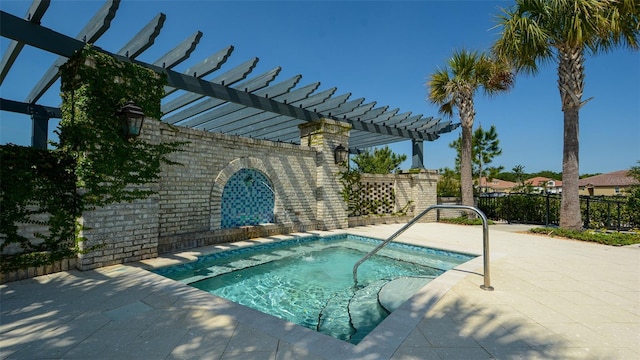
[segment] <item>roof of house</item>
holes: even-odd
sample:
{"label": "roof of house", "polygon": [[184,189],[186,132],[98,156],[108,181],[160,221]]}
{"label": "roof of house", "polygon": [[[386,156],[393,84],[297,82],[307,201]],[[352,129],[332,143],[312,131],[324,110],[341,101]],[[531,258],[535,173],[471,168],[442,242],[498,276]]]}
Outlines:
{"label": "roof of house", "polygon": [[640,183],[637,180],[630,176],[628,176],[628,170],[620,170],[612,172],[593,176],[581,179],[578,181],[579,186],[596,187],[619,186],[628,186]]}
{"label": "roof of house", "polygon": [[516,183],[508,181],[497,179],[492,179],[488,181],[487,181],[486,177],[482,177],[480,181],[480,186],[483,187],[487,187],[495,189],[508,189],[512,188],[517,185]]}
{"label": "roof of house", "polygon": [[536,177],[525,180],[525,184],[530,184],[534,186],[539,186],[546,185],[549,181],[553,181],[555,183],[555,187],[561,187],[562,185],[562,181],[545,177]]}

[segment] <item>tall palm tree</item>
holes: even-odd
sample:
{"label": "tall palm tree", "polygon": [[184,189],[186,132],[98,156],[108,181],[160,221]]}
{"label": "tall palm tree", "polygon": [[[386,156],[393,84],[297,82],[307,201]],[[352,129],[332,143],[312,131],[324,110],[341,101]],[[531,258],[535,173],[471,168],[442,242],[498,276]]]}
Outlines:
{"label": "tall palm tree", "polygon": [[463,205],[473,206],[472,153],[472,130],[475,116],[474,97],[478,89],[483,89],[485,94],[490,95],[509,90],[513,85],[513,78],[510,68],[503,62],[497,61],[486,54],[473,51],[462,50],[456,51],[448,61],[446,67],[438,69],[429,78],[427,83],[428,89],[428,101],[440,106],[439,111],[445,117],[453,116],[454,110],[458,110],[462,129],[460,158],[461,192]]}
{"label": "tall palm tree", "polygon": [[558,66],[558,86],[562,102],[562,110],[564,114],[564,135],[562,179],[563,183],[560,223],[560,227],[570,229],[582,229],[578,187],[579,173],[579,109],[591,99],[582,100],[584,85],[585,53],[593,55],[620,47],[638,49],[640,29],[639,17],[640,7],[637,0],[517,0],[512,8],[504,10],[498,20],[498,27],[502,28],[501,36],[494,45],[493,50],[498,57],[508,59],[517,71],[532,74],[537,73],[539,64],[543,64],[556,59]]}

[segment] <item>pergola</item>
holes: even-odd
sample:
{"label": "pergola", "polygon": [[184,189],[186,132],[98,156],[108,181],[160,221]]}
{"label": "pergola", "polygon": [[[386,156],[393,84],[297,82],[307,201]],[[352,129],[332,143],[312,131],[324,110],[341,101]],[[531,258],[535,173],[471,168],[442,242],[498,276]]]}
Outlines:
{"label": "pergola", "polygon": [[[136,58],[153,45],[163,26],[167,15],[160,13],[136,34],[119,50],[98,49],[123,61],[132,62],[166,75],[168,82],[161,108],[163,115],[160,120],[170,124],[208,131],[280,142],[299,143],[299,125],[306,122],[327,118],[347,123],[352,126],[349,142],[349,151],[356,154],[363,149],[408,140],[413,142],[413,167],[423,168],[423,141],[435,141],[440,135],[456,129],[460,124],[420,114],[415,115],[385,106],[377,106],[377,102],[366,102],[364,98],[351,99],[351,93],[336,94],[336,87],[318,92],[319,82],[298,86],[302,76],[298,75],[286,80],[277,79],[280,67],[258,75],[251,74],[259,59],[253,58],[225,72],[219,71],[234,50],[233,46],[226,47],[190,67],[182,73],[172,70],[175,66],[187,60],[198,44],[202,34],[200,30],[152,63],[139,62]],[[38,83],[34,86],[27,99],[20,100],[0,98],[0,110],[29,114],[33,122],[32,147],[46,148],[49,118],[61,118],[60,108],[38,104],[39,100],[58,78],[58,69],[74,52],[89,43],[95,43],[109,28],[119,8],[120,0],[108,0],[75,38],[57,32],[39,25],[50,4],[50,0],[34,0],[25,17],[21,18],[2,11],[0,19],[0,36],[12,40],[0,63],[0,86],[11,69],[23,47],[27,45],[59,56]]]}

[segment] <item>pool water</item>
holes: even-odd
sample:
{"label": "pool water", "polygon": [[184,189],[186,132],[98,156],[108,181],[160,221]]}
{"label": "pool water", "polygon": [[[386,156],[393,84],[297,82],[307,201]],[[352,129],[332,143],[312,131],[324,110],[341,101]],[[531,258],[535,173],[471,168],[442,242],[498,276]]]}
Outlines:
{"label": "pool water", "polygon": [[[358,287],[354,286],[352,270],[355,263],[378,244],[379,240],[346,235],[321,238],[299,239],[222,252],[199,258],[196,262],[155,270],[160,274],[240,304],[346,341],[356,344],[380,323],[393,309],[385,308],[378,299],[384,286],[395,280],[408,277],[418,279],[418,284],[425,284],[445,271],[473,258],[473,256],[393,243],[365,262],[358,268]],[[410,294],[420,289],[415,287]]]}

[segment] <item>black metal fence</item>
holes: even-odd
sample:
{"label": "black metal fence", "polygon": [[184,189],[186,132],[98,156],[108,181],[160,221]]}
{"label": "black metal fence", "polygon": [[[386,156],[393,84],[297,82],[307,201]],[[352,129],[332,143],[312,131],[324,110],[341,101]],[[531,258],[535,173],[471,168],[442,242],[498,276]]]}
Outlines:
{"label": "black metal fence", "polygon": [[[489,219],[505,221],[512,223],[534,224],[545,225],[559,225],[561,197],[559,194],[536,194],[516,193],[498,197],[478,197],[478,206],[486,215]],[[635,214],[628,206],[627,199],[623,198],[580,196],[580,203],[584,228],[619,230],[626,230],[640,227],[639,214]]]}

